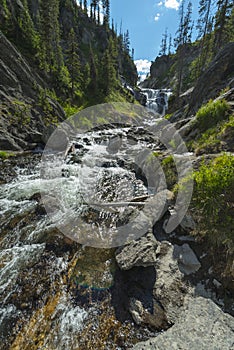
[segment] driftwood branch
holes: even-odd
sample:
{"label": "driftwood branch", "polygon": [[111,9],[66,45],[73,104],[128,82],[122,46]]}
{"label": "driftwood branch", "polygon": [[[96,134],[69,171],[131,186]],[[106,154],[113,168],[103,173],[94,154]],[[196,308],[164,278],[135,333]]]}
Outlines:
{"label": "driftwood branch", "polygon": [[150,197],[149,195],[145,195],[143,196],[135,197],[132,199],[128,201],[118,202],[108,202],[104,203],[96,202],[89,202],[85,204],[89,205],[103,207],[115,207],[132,206],[137,206],[144,205],[145,203],[144,201]]}

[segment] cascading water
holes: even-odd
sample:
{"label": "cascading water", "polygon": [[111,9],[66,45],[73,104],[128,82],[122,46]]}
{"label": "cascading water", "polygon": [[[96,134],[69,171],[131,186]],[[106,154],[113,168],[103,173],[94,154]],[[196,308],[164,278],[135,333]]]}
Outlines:
{"label": "cascading water", "polygon": [[144,95],[146,96],[147,100],[146,107],[153,110],[163,116],[164,116],[166,111],[168,108],[168,99],[171,94],[171,90],[169,89],[148,89],[146,88],[141,90]]}
{"label": "cascading water", "polygon": [[[125,349],[128,343],[125,338],[124,332],[136,339],[136,333],[133,326],[124,326],[114,319],[114,313],[110,312],[109,291],[113,284],[113,273],[116,268],[112,249],[93,250],[89,248],[82,247],[62,234],[43,208],[40,197],[40,191],[47,193],[46,199],[52,212],[56,207],[57,223],[63,223],[69,215],[81,216],[85,222],[92,222],[93,231],[100,235],[105,234],[102,223],[108,223],[108,227],[114,231],[117,220],[125,221],[138,210],[134,207],[126,212],[121,208],[115,208],[115,213],[107,213],[105,208],[101,209],[97,207],[91,208],[87,203],[99,201],[126,201],[138,196],[147,196],[148,192],[142,180],[136,177],[133,160],[135,155],[146,145],[150,146],[150,137],[144,134],[140,128],[125,128],[96,131],[74,137],[75,148],[62,164],[58,164],[51,153],[50,176],[40,176],[40,155],[21,156],[16,164],[11,164],[11,160],[3,161],[1,165],[14,173],[14,179],[10,181],[6,178],[0,186],[0,207],[1,217],[0,240],[0,256],[1,260],[0,271],[0,335],[1,341],[0,349],[48,349],[52,350],[73,349],[88,349],[89,334],[84,327],[94,327],[90,333],[98,337],[97,328],[102,335],[102,328],[98,322],[106,322],[101,316],[102,302],[109,303],[104,313],[106,318],[110,317],[116,330],[116,338],[120,349]],[[60,189],[63,183],[62,206],[54,200],[53,194]],[[113,345],[111,340],[106,349],[112,349]]]}

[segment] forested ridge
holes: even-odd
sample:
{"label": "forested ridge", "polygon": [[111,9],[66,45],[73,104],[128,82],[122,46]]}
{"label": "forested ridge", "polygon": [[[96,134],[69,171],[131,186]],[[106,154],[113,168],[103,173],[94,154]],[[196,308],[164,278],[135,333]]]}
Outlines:
{"label": "forested ridge", "polygon": [[[49,1],[25,0],[15,2],[8,0],[0,0],[0,28],[9,40],[17,47],[48,85],[49,90],[54,91],[64,106],[69,105],[81,108],[88,105],[115,99],[127,99],[132,100],[121,87],[120,76],[124,76],[128,83],[135,85],[137,80],[137,72],[130,53],[130,41],[128,32],[122,33],[121,28],[117,29],[117,24],[111,23],[109,1],[76,2],[75,0],[53,0]],[[112,92],[116,97],[111,96]]]}
{"label": "forested ridge", "polygon": [[200,0],[198,8],[197,21],[193,20],[194,7],[191,1],[182,0],[178,13],[178,27],[175,33],[169,33],[167,27],[162,37],[160,49],[155,61],[151,65],[149,77],[141,84],[145,87],[148,86],[156,88],[171,87],[177,96],[194,86],[219,52],[229,43],[234,41],[234,5],[232,0],[219,0],[215,1],[209,0]]}

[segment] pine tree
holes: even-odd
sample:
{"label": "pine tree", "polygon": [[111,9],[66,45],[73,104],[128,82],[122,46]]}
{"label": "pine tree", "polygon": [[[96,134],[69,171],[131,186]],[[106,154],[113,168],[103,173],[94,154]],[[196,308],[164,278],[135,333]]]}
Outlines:
{"label": "pine tree", "polygon": [[230,15],[229,19],[227,23],[227,37],[229,42],[233,42],[234,40],[234,7],[233,7],[231,12]]}
{"label": "pine tree", "polygon": [[186,44],[191,42],[191,41],[193,26],[191,18],[192,14],[192,4],[190,0],[189,3],[188,2],[186,13],[184,8],[185,6],[185,0],[182,0],[179,11],[180,21],[179,27],[176,33],[178,35],[177,36],[174,40],[175,46],[177,50],[177,78],[178,82],[176,92],[178,97],[181,92],[183,78],[184,64],[184,52]]}
{"label": "pine tree", "polygon": [[172,47],[172,37],[171,33],[169,37],[168,50],[168,55],[172,54],[171,53]]}
{"label": "pine tree", "polygon": [[84,8],[84,11],[87,15],[87,0],[84,0],[84,6],[83,4]]}
{"label": "pine tree", "polygon": [[229,19],[230,19],[231,11],[233,7],[233,0],[217,0],[217,5],[218,9],[215,16],[215,27],[214,29],[215,37],[214,52],[216,52],[228,41],[227,26]]}
{"label": "pine tree", "polygon": [[109,28],[110,16],[110,1],[108,0],[103,0],[104,17],[104,19],[103,23],[106,28]]}
{"label": "pine tree", "polygon": [[124,48],[129,54],[130,48],[130,41],[129,30],[127,30],[125,34],[124,32],[123,43]]}
{"label": "pine tree", "polygon": [[95,21],[96,20],[97,10],[98,1],[96,0],[92,0],[91,4],[92,10],[92,17]]}
{"label": "pine tree", "polygon": [[34,53],[36,53],[37,48],[38,50],[39,38],[37,33],[35,30],[33,22],[29,12],[28,4],[27,0],[22,0],[22,5],[24,6],[19,8],[19,14],[17,18],[18,25],[20,29],[21,33],[20,44]]}
{"label": "pine tree", "polygon": [[98,87],[98,74],[97,67],[96,58],[94,55],[93,50],[91,44],[90,46],[89,55],[90,59],[89,66],[89,73],[90,75],[88,79],[89,81],[88,87],[87,87],[89,91],[93,93],[94,95],[97,93]]}
{"label": "pine tree", "polygon": [[166,55],[167,49],[167,44],[168,36],[167,29],[166,27],[165,32],[163,35],[161,43],[159,55],[162,55],[160,56]]}
{"label": "pine tree", "polygon": [[100,4],[98,1],[97,8],[97,22],[99,26],[101,24],[100,13]]}
{"label": "pine tree", "polygon": [[59,13],[59,0],[51,0],[47,1],[45,0],[41,0],[40,5],[40,45],[41,49],[40,54],[41,64],[44,69],[52,71],[59,71],[64,66],[63,61],[62,50],[60,44],[60,36],[59,19],[58,21]]}
{"label": "pine tree", "polygon": [[211,48],[212,42],[211,44],[212,37],[211,33],[213,28],[212,2],[212,0],[200,0],[199,5],[199,20],[198,18],[196,29],[198,30],[198,34],[197,39],[199,40],[200,38],[199,47],[199,55],[197,59],[194,63],[194,78],[198,78],[200,76],[202,69],[204,69],[207,65],[208,59],[211,52]]}
{"label": "pine tree", "polygon": [[67,56],[66,64],[68,68],[69,74],[70,72],[71,82],[71,89],[72,101],[74,97],[75,87],[76,86],[80,87],[80,86],[82,82],[82,77],[80,60],[78,50],[78,45],[77,40],[74,29],[72,28],[69,34],[68,39],[68,48],[66,52]]}
{"label": "pine tree", "polygon": [[117,49],[115,41],[111,38],[110,37],[108,44],[108,46],[105,51],[102,59],[101,70],[100,81],[101,89],[103,93],[105,96],[109,95],[112,90],[116,87],[117,83]]}

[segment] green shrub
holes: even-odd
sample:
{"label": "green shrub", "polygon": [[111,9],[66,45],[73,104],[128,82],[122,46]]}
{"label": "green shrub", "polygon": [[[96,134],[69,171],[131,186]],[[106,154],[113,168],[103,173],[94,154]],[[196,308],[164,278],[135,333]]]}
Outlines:
{"label": "green shrub", "polygon": [[2,159],[6,159],[10,157],[16,155],[12,152],[8,151],[0,151],[0,158]]}
{"label": "green shrub", "polygon": [[214,153],[220,152],[224,150],[223,145],[224,145],[222,141],[226,141],[228,135],[228,139],[234,138],[234,115],[230,115],[229,119],[228,120],[219,122],[218,124],[210,128],[201,134],[196,140],[190,141],[187,145],[190,150],[195,151],[196,154],[207,153]]}
{"label": "green shrub", "polygon": [[167,188],[170,190],[172,190],[175,185],[177,181],[177,171],[173,156],[171,155],[168,156],[162,160],[162,167],[166,180],[167,184]]}
{"label": "green shrub", "polygon": [[215,101],[211,100],[205,105],[201,107],[198,111],[196,115],[196,121],[195,123],[201,132],[203,132],[210,128],[214,126],[219,122],[226,119],[228,116],[228,112],[230,108],[226,100],[224,99],[223,99]]}
{"label": "green shrub", "polygon": [[194,177],[195,187],[192,202],[194,212],[197,217],[199,224],[199,233],[207,236],[216,245],[225,244],[233,253],[234,249],[234,218],[233,214],[234,198],[234,156],[230,154],[225,153],[210,162],[209,164],[202,164],[198,171],[194,172]]}

